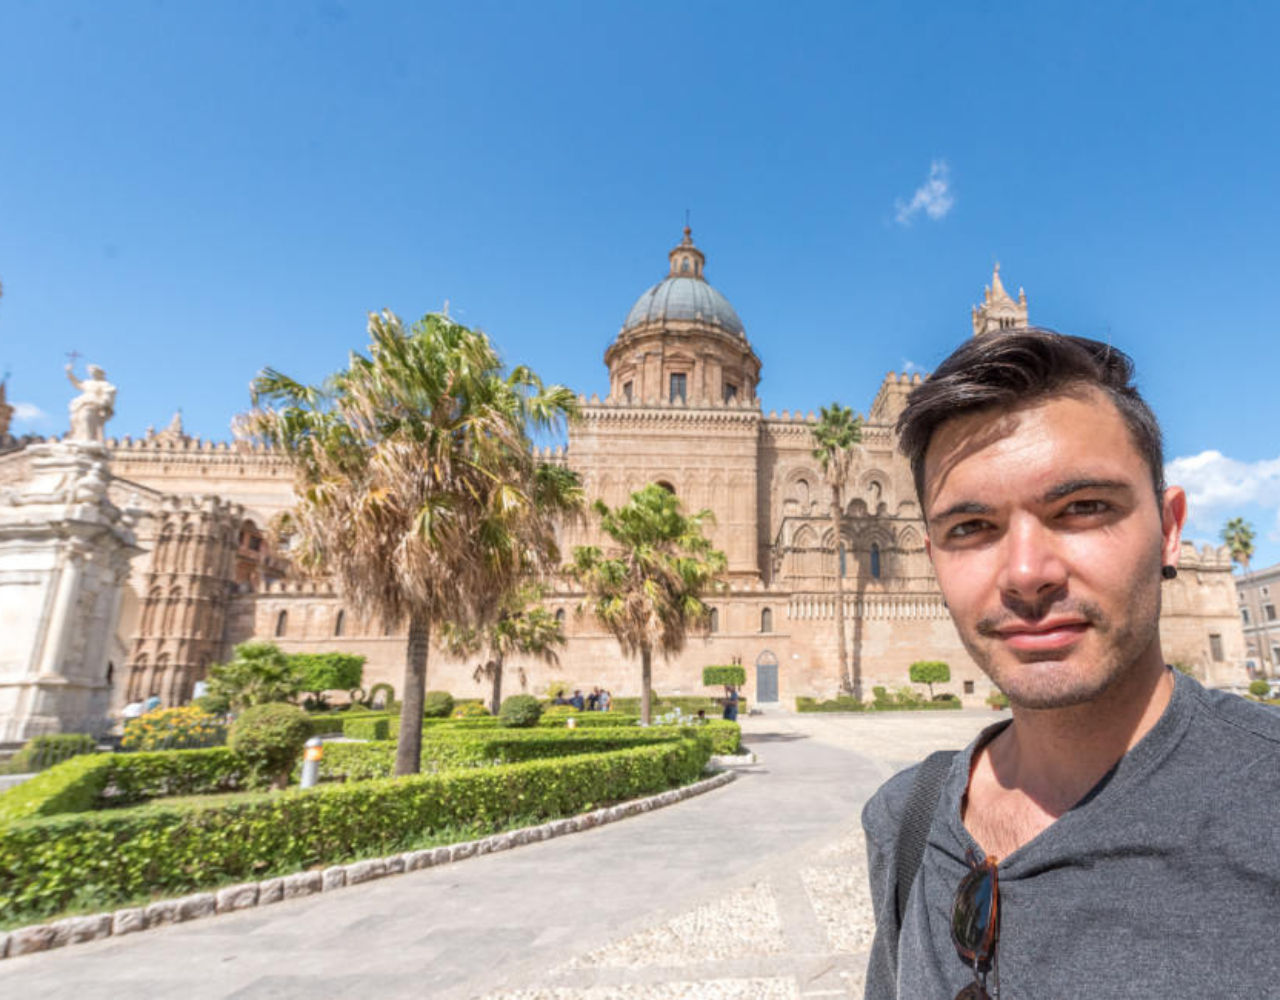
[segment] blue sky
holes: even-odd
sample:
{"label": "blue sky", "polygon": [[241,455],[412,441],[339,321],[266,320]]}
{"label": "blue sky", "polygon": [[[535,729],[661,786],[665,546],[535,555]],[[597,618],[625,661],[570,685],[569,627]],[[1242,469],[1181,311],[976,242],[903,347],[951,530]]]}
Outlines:
{"label": "blue sky", "polygon": [[1209,541],[1227,516],[1245,515],[1260,529],[1257,566],[1280,561],[1280,410],[1273,387],[1278,373],[1280,93],[1272,51],[1280,17],[1264,4],[1102,3],[500,3],[0,2],[0,91],[6,95],[0,162],[0,356],[21,432],[65,430],[66,351],[102,365],[121,391],[110,433],[139,435],[181,407],[189,432],[222,439],[261,366],[317,380],[363,344],[366,312],[386,306],[410,318],[441,307],[490,333],[507,357],[588,394],[607,388],[602,355],[636,296],[661,277],[688,208],[710,279],[735,305],[763,362],[764,409],[810,410],[835,398],[865,411],[886,371],[933,367],[968,334],[968,315],[998,258],[1009,289],[1027,288],[1033,322],[1113,341],[1136,357],[1141,385],[1162,420],[1173,471],[1193,491],[1192,537]]}

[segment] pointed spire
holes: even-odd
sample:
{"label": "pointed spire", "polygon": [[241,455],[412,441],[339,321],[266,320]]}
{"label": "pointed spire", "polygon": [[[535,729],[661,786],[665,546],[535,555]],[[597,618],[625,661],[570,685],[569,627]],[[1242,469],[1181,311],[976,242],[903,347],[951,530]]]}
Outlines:
{"label": "pointed spire", "polygon": [[999,273],[1000,269],[1000,265],[998,261],[994,265],[990,294],[992,298],[1007,298],[1009,297],[1001,281]]}

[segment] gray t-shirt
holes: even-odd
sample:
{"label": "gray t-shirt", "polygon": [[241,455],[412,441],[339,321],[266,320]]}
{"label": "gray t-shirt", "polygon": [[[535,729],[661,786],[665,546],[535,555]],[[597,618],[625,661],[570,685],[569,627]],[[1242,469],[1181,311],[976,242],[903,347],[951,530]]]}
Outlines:
{"label": "gray t-shirt", "polygon": [[[1246,998],[1280,997],[1280,710],[1207,689],[1178,673],[1173,698],[1157,724],[1082,800],[1038,836],[999,862],[1000,936],[997,950],[1001,1000],[1092,1000],[1183,997]],[[883,928],[892,928],[896,874],[894,856],[900,818],[916,767],[897,774],[878,790],[862,812],[877,930],[868,967],[865,1000],[951,1000],[973,977],[955,952],[948,928],[954,893],[967,868],[966,848],[978,846],[962,823],[960,810],[973,751],[1008,722],[989,728],[953,761],[929,832],[926,849],[904,918],[896,969]]]}

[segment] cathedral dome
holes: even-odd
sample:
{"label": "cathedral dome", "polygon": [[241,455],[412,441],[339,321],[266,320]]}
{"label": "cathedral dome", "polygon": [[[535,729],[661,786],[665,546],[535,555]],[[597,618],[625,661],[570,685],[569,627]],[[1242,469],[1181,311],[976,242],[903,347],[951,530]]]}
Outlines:
{"label": "cathedral dome", "polygon": [[727,299],[706,281],[704,274],[705,256],[693,242],[690,230],[686,225],[682,241],[669,252],[670,269],[667,277],[647,290],[632,306],[618,335],[604,355],[610,374],[610,399],[643,404],[661,401],[670,404],[742,404],[754,401],[762,365],[747,340],[742,321]]}
{"label": "cathedral dome", "polygon": [[709,323],[736,334],[744,334],[743,324],[730,303],[720,292],[700,277],[669,276],[641,295],[629,312],[623,326],[624,331],[648,323],[672,320],[699,321]]}

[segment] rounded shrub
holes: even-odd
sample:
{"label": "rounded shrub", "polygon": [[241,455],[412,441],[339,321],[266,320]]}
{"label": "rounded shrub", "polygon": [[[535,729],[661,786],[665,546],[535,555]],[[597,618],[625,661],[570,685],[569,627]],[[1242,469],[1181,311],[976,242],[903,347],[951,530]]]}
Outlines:
{"label": "rounded shrub", "polygon": [[423,709],[424,717],[431,718],[445,718],[450,716],[454,707],[454,699],[450,693],[442,691],[427,691],[424,696]]}
{"label": "rounded shrub", "polygon": [[305,712],[299,707],[282,703],[269,703],[246,709],[232,725],[229,736],[229,746],[247,763],[251,783],[258,786],[269,785],[280,788],[287,784],[289,773],[297,762],[305,743],[311,734],[311,725]]}
{"label": "rounded shrub", "polygon": [[530,695],[521,694],[510,696],[502,702],[499,713],[502,726],[512,728],[524,728],[536,726],[542,714],[542,707],[536,698]]}
{"label": "rounded shrub", "polygon": [[1256,698],[1264,698],[1268,695],[1270,688],[1268,681],[1264,679],[1256,679],[1249,683],[1248,692]]}

